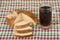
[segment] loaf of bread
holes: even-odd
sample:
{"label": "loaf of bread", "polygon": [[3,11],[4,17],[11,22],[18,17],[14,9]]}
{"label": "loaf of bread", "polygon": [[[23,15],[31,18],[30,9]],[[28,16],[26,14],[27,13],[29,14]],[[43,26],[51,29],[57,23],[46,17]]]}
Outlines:
{"label": "loaf of bread", "polygon": [[32,13],[28,11],[22,10],[14,10],[16,11],[9,12],[9,13],[6,17],[7,24],[12,28],[13,28],[13,34],[16,36],[25,37],[33,35],[32,32],[33,32],[32,27],[33,24],[34,26],[37,25],[37,20],[36,16]]}

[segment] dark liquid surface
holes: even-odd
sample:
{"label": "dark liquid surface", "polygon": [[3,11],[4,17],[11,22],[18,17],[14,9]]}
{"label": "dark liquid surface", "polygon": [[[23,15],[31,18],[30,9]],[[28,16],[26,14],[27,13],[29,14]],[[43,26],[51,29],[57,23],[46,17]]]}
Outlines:
{"label": "dark liquid surface", "polygon": [[43,26],[49,26],[51,23],[52,12],[49,10],[51,8],[47,6],[44,6],[40,8],[39,13],[40,11],[39,16],[39,23]]}

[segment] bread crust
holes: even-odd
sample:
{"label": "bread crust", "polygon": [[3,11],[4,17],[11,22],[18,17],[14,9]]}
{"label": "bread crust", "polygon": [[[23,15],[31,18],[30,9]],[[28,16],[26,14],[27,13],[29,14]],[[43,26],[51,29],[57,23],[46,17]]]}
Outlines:
{"label": "bread crust", "polygon": [[30,29],[29,30],[25,30],[19,31],[21,30],[16,30],[17,33],[26,33],[34,31]]}

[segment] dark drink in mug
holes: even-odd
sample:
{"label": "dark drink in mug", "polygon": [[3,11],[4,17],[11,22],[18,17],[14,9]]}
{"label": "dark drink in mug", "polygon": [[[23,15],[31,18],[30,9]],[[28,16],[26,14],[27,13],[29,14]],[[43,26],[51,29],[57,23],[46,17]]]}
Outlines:
{"label": "dark drink in mug", "polygon": [[49,28],[51,26],[52,14],[51,7],[49,6],[42,6],[41,8],[40,6],[39,13],[39,23],[41,27],[45,28]]}

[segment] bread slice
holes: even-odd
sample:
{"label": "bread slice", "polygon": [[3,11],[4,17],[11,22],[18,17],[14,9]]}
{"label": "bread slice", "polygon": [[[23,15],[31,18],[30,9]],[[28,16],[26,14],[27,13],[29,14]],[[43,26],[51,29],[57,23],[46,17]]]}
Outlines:
{"label": "bread slice", "polygon": [[36,25],[36,22],[30,17],[25,14],[22,14],[24,20],[30,21],[32,25]]}
{"label": "bread slice", "polygon": [[24,33],[20,33],[14,32],[14,36],[23,37],[27,37],[32,36],[32,32]]}
{"label": "bread slice", "polygon": [[19,22],[14,25],[13,35],[14,34],[16,36],[25,37],[31,35],[32,35],[33,29],[32,31],[32,27],[30,27],[30,21],[25,20],[20,22]]}
{"label": "bread slice", "polygon": [[[22,10],[14,10],[17,11],[18,14],[23,14],[23,17],[27,16],[26,17],[28,20],[29,18],[31,22],[32,20],[33,25],[37,25],[37,17],[32,13],[28,11]],[[16,20],[15,23],[17,22]]]}
{"label": "bread slice", "polygon": [[23,18],[21,12],[16,18],[14,22],[14,24],[19,22],[23,21]]}
{"label": "bread slice", "polygon": [[32,29],[32,27],[28,26],[24,28],[18,28],[20,29],[15,28],[14,31],[20,33],[26,33],[34,31]]}
{"label": "bread slice", "polygon": [[33,30],[28,30],[30,29],[26,30],[14,30],[13,33],[15,36],[25,37],[31,35],[32,35]]}
{"label": "bread slice", "polygon": [[20,28],[15,27],[14,29],[20,31],[28,30],[32,30],[32,27],[28,26],[27,26],[23,28],[18,27]]}
{"label": "bread slice", "polygon": [[27,26],[31,25],[31,22],[26,20],[19,22],[15,24],[14,23],[14,27],[19,29],[20,28],[25,28]]}

